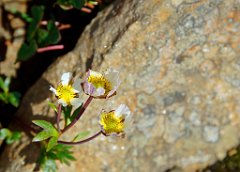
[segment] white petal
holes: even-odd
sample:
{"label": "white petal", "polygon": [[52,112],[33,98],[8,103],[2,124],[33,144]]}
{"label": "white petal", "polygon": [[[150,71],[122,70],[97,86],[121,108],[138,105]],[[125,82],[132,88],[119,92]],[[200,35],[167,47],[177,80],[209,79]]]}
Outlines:
{"label": "white petal", "polygon": [[129,116],[125,118],[124,123],[124,132],[128,134],[131,134],[129,133],[133,132],[134,126],[133,125],[133,121],[131,115],[127,115]]}
{"label": "white petal", "polygon": [[119,78],[119,72],[116,70],[109,68],[111,69],[109,69],[105,72],[105,76],[107,80],[111,83],[113,88],[112,89],[108,94],[107,97],[109,97],[117,90],[121,83],[121,80]]}
{"label": "white petal", "polygon": [[91,70],[89,70],[89,75],[91,76],[95,76],[99,77],[103,75],[102,74],[98,72]]}
{"label": "white petal", "polygon": [[113,86],[114,88],[117,84],[119,87],[118,83],[120,82],[119,77],[119,72],[118,71],[111,68],[109,69],[105,72],[105,76],[108,81],[113,84]]}
{"label": "white petal", "polygon": [[94,94],[94,95],[99,96],[100,96],[104,95],[105,91],[105,89],[101,87],[97,89],[96,90]]}
{"label": "white petal", "polygon": [[73,74],[69,72],[67,73],[63,73],[62,78],[61,76],[61,81],[62,85],[68,85],[71,79],[72,75]]}
{"label": "white petal", "polygon": [[128,117],[130,114],[131,113],[129,109],[125,104],[120,104],[122,105],[119,105],[117,109],[115,110],[115,114],[118,118],[120,115],[125,115],[123,116]]}
{"label": "white petal", "polygon": [[51,86],[50,87],[51,88],[48,90],[52,91],[56,96],[57,94],[57,90]]}
{"label": "white petal", "polygon": [[95,92],[95,88],[94,88],[93,84],[86,82],[85,81],[83,88],[84,86],[84,92],[89,95],[91,95]]}
{"label": "white petal", "polygon": [[82,80],[78,78],[78,79],[75,80],[73,84],[74,91],[75,93],[79,93],[81,89],[81,84]]}
{"label": "white petal", "polygon": [[66,107],[67,105],[67,104],[63,99],[59,99],[58,102],[58,104],[62,104],[62,106]]}
{"label": "white petal", "polygon": [[71,103],[71,105],[75,107],[79,107],[82,103],[82,100],[79,98],[73,98],[70,103]]}

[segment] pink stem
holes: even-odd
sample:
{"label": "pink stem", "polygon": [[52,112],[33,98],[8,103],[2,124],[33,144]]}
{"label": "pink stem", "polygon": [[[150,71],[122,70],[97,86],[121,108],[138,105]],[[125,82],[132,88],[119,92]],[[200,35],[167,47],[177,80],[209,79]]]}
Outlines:
{"label": "pink stem", "polygon": [[59,125],[60,121],[60,120],[62,108],[61,104],[58,105],[57,119],[57,128],[59,133],[60,131],[60,123]]}
{"label": "pink stem", "polygon": [[91,102],[93,98],[94,97],[90,96],[89,97],[84,104],[80,110],[80,111],[74,120],[67,126],[62,130],[62,134],[63,133],[72,127],[80,118],[84,112],[85,110]]}
{"label": "pink stem", "polygon": [[81,11],[87,13],[91,13],[92,11],[90,9],[83,7],[82,6]]}
{"label": "pink stem", "polygon": [[41,48],[38,48],[37,52],[40,53],[53,50],[60,50],[64,48],[64,45],[52,45],[54,46],[49,46]]}
{"label": "pink stem", "polygon": [[72,145],[82,144],[92,140],[101,134],[102,134],[102,131],[99,131],[99,132],[92,136],[84,140],[77,142],[71,142],[63,141],[59,140],[58,142],[59,144]]}
{"label": "pink stem", "polygon": [[[48,21],[44,20],[39,23],[42,25],[47,25],[48,23]],[[55,24],[57,26],[61,25],[59,24],[61,23],[56,21]]]}

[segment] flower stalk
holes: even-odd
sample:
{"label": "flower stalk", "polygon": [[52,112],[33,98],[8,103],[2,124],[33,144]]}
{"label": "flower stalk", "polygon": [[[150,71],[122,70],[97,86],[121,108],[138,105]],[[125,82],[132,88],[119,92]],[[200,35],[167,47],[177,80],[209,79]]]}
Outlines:
{"label": "flower stalk", "polygon": [[58,143],[60,144],[71,145],[75,145],[82,144],[88,142],[92,140],[101,134],[102,134],[102,131],[100,131],[98,132],[92,136],[88,138],[78,142],[71,142],[63,141],[59,140]]}
{"label": "flower stalk", "polygon": [[[105,136],[113,136],[124,137],[127,131],[129,131],[131,122],[131,113],[129,108],[125,104],[121,104],[115,109],[110,109],[110,111],[105,111],[103,108],[99,115],[99,121],[100,131],[84,140],[78,141],[81,138],[85,137],[89,132],[84,132],[77,134],[72,141],[68,141],[58,140],[61,135],[74,126],[81,117],[93,99],[108,99],[111,97],[116,95],[116,91],[118,88],[121,82],[119,78],[119,72],[113,69],[109,69],[102,73],[90,70],[87,73],[84,79],[76,78],[74,80],[72,72],[63,73],[60,81],[56,87],[50,86],[49,90],[53,92],[57,100],[58,106],[56,111],[55,105],[50,105],[56,112],[56,123],[57,127],[46,121],[42,120],[34,120],[33,123],[37,125],[43,129],[41,132],[37,133],[33,139],[34,142],[49,139],[48,146],[47,144],[48,150],[52,149],[56,144],[75,145],[82,144],[90,141],[102,134]],[[65,125],[62,130],[60,127],[60,121],[62,113],[62,111],[64,115]],[[81,93],[85,93],[88,97],[83,104],[81,97]]]}
{"label": "flower stalk", "polygon": [[58,106],[57,116],[57,120],[56,118],[57,122],[57,126],[58,132],[62,131],[60,129],[60,119],[62,110],[62,106],[60,103]]}
{"label": "flower stalk", "polygon": [[92,95],[91,97],[90,95],[82,107],[80,111],[76,117],[75,116],[75,120],[74,118],[71,123],[62,130],[62,134],[63,133],[65,132],[73,126],[74,126],[74,125],[80,118],[83,114],[86,109],[93,99]]}

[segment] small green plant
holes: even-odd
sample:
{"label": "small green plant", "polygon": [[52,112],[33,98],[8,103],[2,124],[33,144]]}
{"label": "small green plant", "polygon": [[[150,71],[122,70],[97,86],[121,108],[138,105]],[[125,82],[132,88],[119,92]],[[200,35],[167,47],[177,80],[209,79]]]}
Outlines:
{"label": "small green plant", "polygon": [[68,165],[70,165],[70,161],[74,161],[75,159],[72,154],[73,153],[71,150],[72,147],[70,146],[59,144],[57,145],[56,145],[49,151],[47,151],[47,147],[44,145],[42,146],[40,156],[38,160],[38,162],[40,165],[41,169],[45,172],[55,172],[57,169],[56,160],[58,160],[62,163]]}
{"label": "small green plant", "polygon": [[0,78],[0,90],[1,88],[2,92],[0,92],[0,99],[3,103],[8,104],[9,104],[9,103],[15,107],[18,107],[19,105],[20,99],[20,95],[21,97],[20,93],[15,91],[11,92],[9,90],[10,85],[11,81],[12,80],[8,77],[4,80],[1,76]]}
{"label": "small green plant", "polygon": [[[31,7],[30,14],[21,13],[16,10],[8,11],[18,17],[19,17],[25,21],[27,25],[25,41],[23,43],[18,52],[17,61],[23,61],[27,60],[33,56],[34,54],[39,53],[46,51],[62,49],[64,48],[64,45],[55,45],[61,40],[60,30],[61,24],[55,20],[54,13],[50,14],[51,18],[47,21],[43,20],[46,9],[45,5],[35,5]],[[97,6],[99,1],[79,0],[57,0],[52,2],[52,7],[47,7],[54,9],[56,5],[60,6],[64,10],[68,10],[74,8],[78,9],[89,14],[96,4]],[[48,10],[48,13],[52,11],[54,10]]]}
{"label": "small green plant", "polygon": [[36,53],[38,48],[47,46],[52,44],[56,44],[60,39],[60,35],[59,31],[56,26],[54,21],[52,20],[48,21],[46,27],[45,25],[41,25],[41,22],[43,18],[45,6],[33,6],[31,9],[31,20],[27,29],[27,33],[25,42],[22,45],[18,53],[18,55],[17,60],[21,60],[23,61],[28,59]]}
{"label": "small green plant", "polygon": [[7,144],[11,144],[16,141],[18,141],[21,137],[21,136],[20,132],[16,131],[13,132],[6,128],[2,128],[1,130],[0,128],[0,140],[5,140]]}
{"label": "small green plant", "polygon": [[[66,150],[66,155],[62,155],[61,149],[59,147],[63,149],[65,145],[79,145],[90,141],[101,135],[108,136],[115,136],[124,137],[130,124],[131,118],[129,109],[126,105],[122,104],[115,110],[106,111],[102,110],[99,114],[99,131],[89,137],[90,131],[82,131],[78,133],[69,141],[61,140],[61,136],[76,124],[91,102],[95,99],[101,99],[103,100],[108,99],[116,95],[116,91],[121,83],[119,77],[118,71],[109,68],[104,74],[90,70],[88,71],[84,79],[76,79],[74,80],[71,73],[64,73],[61,78],[59,85],[55,88],[51,86],[50,89],[56,96],[58,105],[56,106],[53,102],[48,102],[48,104],[56,113],[56,127],[48,121],[42,120],[33,120],[33,123],[43,129],[38,134],[37,132],[32,142],[41,142],[44,146],[40,157],[40,163],[43,170],[47,172],[50,171],[56,171],[56,167],[55,160],[59,160],[64,163],[69,163],[65,160],[74,160],[74,159],[70,151]],[[88,97],[84,103],[83,102],[80,96],[83,91]],[[62,129],[60,126],[60,121],[62,117],[64,124]]]}

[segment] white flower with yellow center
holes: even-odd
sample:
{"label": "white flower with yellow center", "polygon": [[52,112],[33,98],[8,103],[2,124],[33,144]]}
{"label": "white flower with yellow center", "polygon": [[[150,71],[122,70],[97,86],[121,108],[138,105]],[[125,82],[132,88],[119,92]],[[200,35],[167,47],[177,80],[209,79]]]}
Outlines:
{"label": "white flower with yellow center", "polygon": [[68,105],[71,105],[76,107],[81,106],[79,105],[83,102],[79,99],[79,95],[81,88],[81,83],[79,79],[78,79],[73,82],[72,78],[72,74],[69,72],[67,73],[65,73],[62,75],[60,84],[58,85],[56,89],[51,86],[50,87],[50,91],[52,91],[56,96],[58,100],[58,103],[63,105],[64,107]]}
{"label": "white flower with yellow center", "polygon": [[129,109],[126,105],[122,104],[116,109],[116,110],[108,112],[102,111],[100,115],[99,125],[100,123],[102,130],[102,132],[107,136],[111,135],[124,136],[126,131],[127,130],[128,130],[130,126],[131,117],[130,115],[131,113]]}
{"label": "white flower with yellow center", "polygon": [[85,93],[92,96],[96,98],[108,98],[112,96],[116,93],[116,91],[120,84],[119,76],[119,72],[115,70],[111,69],[108,69],[107,71],[102,74],[101,73],[90,70],[88,72],[86,78],[83,83],[83,88]]}

